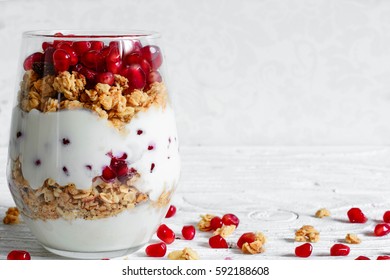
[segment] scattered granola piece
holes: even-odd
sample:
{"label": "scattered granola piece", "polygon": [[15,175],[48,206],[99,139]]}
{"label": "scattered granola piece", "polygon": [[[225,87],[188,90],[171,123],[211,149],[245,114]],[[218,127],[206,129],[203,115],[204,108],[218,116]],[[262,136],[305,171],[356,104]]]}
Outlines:
{"label": "scattered granola piece", "polygon": [[321,218],[330,216],[331,214],[329,210],[325,208],[322,208],[318,210],[315,214],[316,217]]}
{"label": "scattered granola piece", "polygon": [[19,209],[16,207],[11,207],[7,209],[6,216],[4,217],[3,222],[5,224],[18,224],[20,222],[19,215]]}
{"label": "scattered granola piece", "polygon": [[192,249],[188,247],[187,247],[182,250],[178,250],[170,252],[168,255],[168,259],[173,260],[198,260],[199,258],[197,252]]}
{"label": "scattered granola piece", "polygon": [[211,231],[212,229],[210,223],[211,219],[216,216],[215,215],[208,214],[204,215],[200,215],[201,219],[198,223],[197,226],[200,231]]}
{"label": "scattered granola piece", "polygon": [[300,242],[310,242],[314,243],[318,241],[319,241],[319,233],[313,226],[307,225],[305,225],[300,228],[300,229],[296,231],[295,236],[295,241]]}
{"label": "scattered granola piece", "polygon": [[348,233],[345,238],[345,241],[350,244],[359,244],[361,243],[361,239],[360,238],[359,239],[357,235]]}
{"label": "scattered granola piece", "polygon": [[263,253],[265,250],[263,246],[266,242],[266,238],[263,233],[257,231],[256,236],[254,241],[249,243],[247,242],[246,242],[243,244],[241,249],[244,254],[256,254]]}
{"label": "scattered granola piece", "polygon": [[236,226],[234,225],[227,225],[229,226],[224,225],[220,228],[219,228],[213,232],[213,235],[219,235],[225,238],[229,236],[233,233],[236,228]]}

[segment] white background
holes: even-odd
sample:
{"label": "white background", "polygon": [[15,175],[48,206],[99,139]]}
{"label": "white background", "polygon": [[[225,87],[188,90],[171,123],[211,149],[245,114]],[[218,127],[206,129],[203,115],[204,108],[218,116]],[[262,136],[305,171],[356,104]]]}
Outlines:
{"label": "white background", "polygon": [[160,31],[163,35],[170,91],[174,100],[181,144],[186,145],[388,145],[390,141],[390,1],[382,0],[226,0],[221,1],[199,0],[154,0],[150,1],[132,0],[98,0],[90,1],[72,0],[62,1],[0,0],[0,145],[6,145],[8,141],[11,109],[16,87],[16,69],[19,56],[21,32],[34,29],[146,29]]}

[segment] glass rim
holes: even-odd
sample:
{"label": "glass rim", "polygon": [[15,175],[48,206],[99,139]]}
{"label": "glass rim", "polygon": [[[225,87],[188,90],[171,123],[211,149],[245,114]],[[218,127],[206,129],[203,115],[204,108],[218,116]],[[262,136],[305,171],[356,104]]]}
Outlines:
{"label": "glass rim", "polygon": [[[157,31],[143,30],[102,30],[72,29],[55,29],[51,30],[31,30],[23,32],[23,37],[51,38],[53,40],[62,38],[77,39],[105,39],[103,38],[112,39],[142,39],[140,38],[153,39],[160,38],[161,34]],[[61,33],[63,35],[54,35],[57,33]]]}

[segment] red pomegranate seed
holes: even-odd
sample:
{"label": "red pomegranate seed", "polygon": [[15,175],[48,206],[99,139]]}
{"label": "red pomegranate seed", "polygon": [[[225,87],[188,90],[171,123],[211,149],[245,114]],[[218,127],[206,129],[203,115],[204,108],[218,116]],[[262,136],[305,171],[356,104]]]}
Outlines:
{"label": "red pomegranate seed", "polygon": [[121,177],[127,175],[128,171],[128,167],[126,162],[123,160],[116,158],[112,158],[110,163],[110,167],[116,175],[116,176]]}
{"label": "red pomegranate seed", "polygon": [[120,42],[118,41],[112,41],[109,43],[109,47],[112,48],[116,47],[116,48],[120,49]]}
{"label": "red pomegranate seed", "polygon": [[219,235],[215,235],[209,239],[209,246],[212,248],[228,248],[228,245],[225,239]]}
{"label": "red pomegranate seed", "polygon": [[161,257],[165,256],[167,249],[166,245],[164,242],[160,242],[160,243],[151,244],[146,247],[145,252],[147,256],[152,257]]}
{"label": "red pomegranate seed", "polygon": [[157,234],[158,238],[165,242],[166,244],[170,244],[174,242],[175,238],[175,234],[169,227],[164,224],[161,224],[157,231]]}
{"label": "red pomegranate seed", "polygon": [[152,173],[155,167],[155,163],[153,163],[151,164],[150,173]]}
{"label": "red pomegranate seed", "polygon": [[222,227],[223,223],[221,218],[217,216],[216,216],[212,218],[210,222],[210,226],[212,230],[215,230]]}
{"label": "red pomegranate seed", "polygon": [[53,47],[49,47],[45,50],[44,55],[44,62],[48,64],[52,64],[53,62],[53,55],[55,51],[55,48]]}
{"label": "red pomegranate seed", "polygon": [[141,58],[139,54],[137,53],[131,53],[127,55],[126,55],[124,59],[124,63],[127,65],[135,64],[139,63],[139,62]]}
{"label": "red pomegranate seed", "polygon": [[77,54],[78,56],[82,56],[83,54],[91,49],[91,42],[85,41],[75,41],[72,46]]}
{"label": "red pomegranate seed", "polygon": [[390,223],[390,211],[386,211],[383,216],[383,221],[386,223]]}
{"label": "red pomegranate seed", "polygon": [[362,212],[360,208],[351,208],[347,213],[349,219],[351,223],[363,223],[367,222],[367,219],[363,212]]}
{"label": "red pomegranate seed", "polygon": [[114,75],[110,72],[101,72],[103,73],[98,73],[96,76],[96,82],[99,83],[107,84],[111,86],[114,84],[115,80]]}
{"label": "red pomegranate seed", "polygon": [[377,260],[390,260],[390,256],[379,256],[378,255]]}
{"label": "red pomegranate seed", "polygon": [[31,260],[31,256],[30,255],[27,251],[19,250],[14,250],[10,252],[9,252],[7,256],[7,260]]}
{"label": "red pomegranate seed", "polygon": [[141,56],[148,61],[151,66],[153,70],[156,70],[161,66],[162,62],[162,56],[161,51],[159,47],[154,45],[150,45],[143,47],[141,50]]}
{"label": "red pomegranate seed", "polygon": [[126,53],[137,53],[139,54],[142,47],[142,45],[140,41],[136,40],[132,40],[130,41],[131,43],[131,47],[130,45],[126,45]]}
{"label": "red pomegranate seed", "polygon": [[131,89],[143,89],[146,84],[146,77],[144,72],[139,64],[131,64],[133,65],[128,65],[123,68],[122,71],[122,75],[126,77],[129,81],[129,82]]}
{"label": "red pomegranate seed", "polygon": [[91,50],[101,51],[102,50],[104,46],[104,42],[100,41],[93,41],[89,42],[91,43]]}
{"label": "red pomegranate seed", "polygon": [[53,47],[53,44],[48,42],[43,42],[42,44],[42,48],[45,52],[48,47]]}
{"label": "red pomegranate seed", "polygon": [[23,66],[24,70],[27,71],[32,69],[34,63],[41,62],[43,59],[43,54],[39,52],[36,52],[27,57],[24,61]]}
{"label": "red pomegranate seed", "polygon": [[148,148],[149,151],[154,149],[154,146],[153,145],[149,145]]}
{"label": "red pomegranate seed", "polygon": [[187,226],[183,226],[182,231],[182,235],[184,238],[184,239],[188,240],[192,240],[195,236],[196,230],[195,232],[195,227],[191,225]]}
{"label": "red pomegranate seed", "polygon": [[65,51],[61,49],[58,49],[54,51],[53,56],[53,60],[54,66],[57,71],[67,71],[70,65],[70,55]]}
{"label": "red pomegranate seed", "polygon": [[116,47],[114,47],[110,49],[108,55],[106,56],[106,60],[107,64],[109,62],[113,62],[113,63],[117,62],[121,60],[121,56],[118,48]]}
{"label": "red pomegranate seed", "polygon": [[390,233],[390,226],[389,224],[381,223],[382,224],[377,224],[375,227],[374,232],[375,236],[384,236]]}
{"label": "red pomegranate seed", "polygon": [[139,62],[139,64],[144,72],[145,74],[149,74],[150,70],[151,72],[151,67],[149,63],[145,59],[141,59]]}
{"label": "red pomegranate seed", "polygon": [[359,257],[355,258],[355,260],[369,260],[371,259],[365,256],[357,256]]}
{"label": "red pomegranate seed", "polygon": [[114,74],[119,74],[122,70],[122,61],[119,61],[115,62],[108,62],[106,63],[106,67],[108,71],[113,73]]}
{"label": "red pomegranate seed", "polygon": [[102,71],[104,68],[104,64],[105,64],[103,55],[99,52],[95,50],[91,50],[86,52],[82,55],[81,60],[82,64],[88,68],[89,68],[96,71]]}
{"label": "red pomegranate seed", "polygon": [[237,246],[241,249],[244,243],[251,243],[255,241],[256,237],[255,233],[253,232],[248,232],[243,234],[242,234],[240,238],[239,238],[237,242]]}
{"label": "red pomegranate seed", "polygon": [[174,216],[176,212],[177,209],[176,208],[174,205],[170,205],[170,206],[166,214],[165,218],[170,218]]}
{"label": "red pomegranate seed", "polygon": [[239,224],[239,220],[238,217],[233,214],[226,214],[222,217],[222,221],[224,225],[235,225],[237,228]]}
{"label": "red pomegranate seed", "polygon": [[108,166],[106,166],[105,168],[104,166],[102,173],[102,177],[105,181],[109,181],[113,180],[116,176],[115,172]]}
{"label": "red pomegranate seed", "polygon": [[87,68],[80,64],[78,64],[75,66],[75,70],[84,76],[85,76],[86,79],[90,81],[95,81],[95,78],[97,74],[96,72],[92,70]]}
{"label": "red pomegranate seed", "polygon": [[350,249],[347,245],[341,244],[336,244],[332,246],[330,250],[330,255],[333,256],[346,256],[350,253]]}
{"label": "red pomegranate seed", "polygon": [[313,248],[313,247],[310,243],[306,243],[304,244],[299,246],[295,248],[295,254],[297,257],[306,258],[310,256],[312,252]]}
{"label": "red pomegranate seed", "polygon": [[143,131],[141,130],[137,130],[137,135],[139,135],[143,134]]}
{"label": "red pomegranate seed", "polygon": [[78,61],[78,57],[75,51],[68,43],[64,41],[57,45],[57,49],[61,49],[67,52],[70,56],[70,65],[76,65]]}
{"label": "red pomegranate seed", "polygon": [[162,78],[159,72],[157,71],[151,71],[147,76],[147,83],[150,84],[151,84],[155,82],[162,82]]}

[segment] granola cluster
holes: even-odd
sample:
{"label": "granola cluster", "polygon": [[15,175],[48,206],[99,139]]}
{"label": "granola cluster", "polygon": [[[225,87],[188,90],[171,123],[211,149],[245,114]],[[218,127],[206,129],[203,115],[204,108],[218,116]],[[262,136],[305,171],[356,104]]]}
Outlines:
{"label": "granola cluster", "polygon": [[319,218],[329,217],[331,214],[329,210],[325,208],[322,208],[318,210],[317,211],[315,214],[316,217]]}
{"label": "granola cluster", "polygon": [[360,244],[361,242],[361,240],[357,235],[348,233],[345,238],[346,243],[353,244]]}
{"label": "granola cluster", "polygon": [[22,210],[25,215],[33,219],[39,218],[43,220],[52,219],[56,219],[61,217],[68,220],[78,218],[89,220],[113,216],[121,212],[126,209],[130,209],[136,206],[136,205],[149,199],[148,195],[137,190],[134,186],[135,181],[139,179],[140,175],[136,173],[124,183],[116,179],[112,182],[105,182],[99,178],[96,179],[90,189],[83,190],[77,189],[74,184],[70,184],[62,186],[52,179],[47,179],[41,187],[37,189],[32,189],[24,178],[22,173],[20,160],[16,160],[13,164],[12,177],[15,186],[24,202],[24,209]]}
{"label": "granola cluster", "polygon": [[200,215],[201,219],[198,223],[197,226],[200,231],[210,231],[212,230],[210,222],[215,216],[216,215],[207,214],[205,215]]}
{"label": "granola cluster", "polygon": [[255,241],[251,242],[250,243],[246,242],[243,244],[241,249],[244,254],[256,254],[263,253],[265,250],[263,246],[266,242],[266,238],[263,233],[259,232],[256,233]]}
{"label": "granola cluster", "polygon": [[296,231],[295,236],[295,241],[300,242],[310,242],[314,243],[319,241],[319,236],[320,234],[313,226],[309,225],[305,225]]}
{"label": "granola cluster", "polygon": [[213,232],[213,235],[219,235],[225,238],[229,236],[235,231],[236,227],[235,225],[227,225],[229,226],[224,225],[223,226],[217,229]]}
{"label": "granola cluster", "polygon": [[88,88],[86,78],[81,74],[74,71],[70,73],[69,71],[60,72],[57,76],[49,75],[42,77],[32,70],[29,70],[25,72],[20,88],[19,97],[19,103],[22,110],[29,113],[33,108],[45,113],[63,110],[86,109],[91,110],[98,114],[101,118],[107,119],[112,125],[120,130],[132,119],[137,112],[146,110],[153,105],[165,107],[167,100],[167,91],[164,83],[160,83],[156,82],[150,85],[147,90],[130,90],[128,79],[120,75],[116,74],[114,84],[111,86],[107,84],[98,83],[92,88]]}
{"label": "granola cluster", "polygon": [[5,224],[16,224],[20,223],[19,214],[19,209],[16,207],[10,207],[6,212],[6,216],[4,217],[3,222]]}
{"label": "granola cluster", "polygon": [[176,250],[169,253],[167,257],[171,260],[198,260],[199,258],[197,252],[192,249],[188,247],[187,247],[182,250]]}

